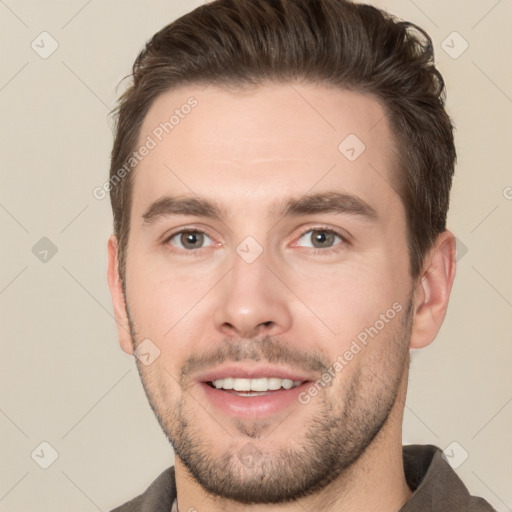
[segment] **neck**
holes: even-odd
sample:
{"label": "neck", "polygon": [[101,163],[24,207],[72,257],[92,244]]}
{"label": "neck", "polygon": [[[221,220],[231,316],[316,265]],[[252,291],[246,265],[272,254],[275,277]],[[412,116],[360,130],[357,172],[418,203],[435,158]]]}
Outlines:
{"label": "neck", "polygon": [[354,464],[348,468],[336,479],[320,491],[310,496],[288,503],[247,505],[210,495],[195,481],[186,468],[176,456],[175,469],[179,511],[222,512],[290,512],[300,510],[331,512],[398,512],[412,494],[406,482],[403,465],[402,450],[402,423],[407,385],[408,367],[407,363],[397,398],[388,419],[372,442]]}

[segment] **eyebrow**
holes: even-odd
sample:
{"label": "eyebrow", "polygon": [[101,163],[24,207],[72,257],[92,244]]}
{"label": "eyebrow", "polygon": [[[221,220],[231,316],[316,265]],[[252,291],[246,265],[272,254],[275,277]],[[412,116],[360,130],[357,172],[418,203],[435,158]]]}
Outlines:
{"label": "eyebrow", "polygon": [[[357,216],[370,221],[377,221],[379,217],[377,211],[367,203],[354,195],[332,192],[303,195],[297,199],[290,198],[280,206],[276,205],[269,211],[277,216],[288,217],[294,217],[315,214],[333,213]],[[161,218],[176,215],[193,216],[219,220],[226,217],[226,212],[217,204],[207,199],[190,196],[165,196],[152,203],[142,216],[146,225],[152,224]]]}
{"label": "eyebrow", "polygon": [[283,216],[298,216],[312,214],[332,213],[353,215],[376,222],[379,218],[377,211],[371,206],[363,200],[353,195],[342,193],[328,192],[308,195],[303,196],[296,200],[289,200],[286,204],[284,209]]}

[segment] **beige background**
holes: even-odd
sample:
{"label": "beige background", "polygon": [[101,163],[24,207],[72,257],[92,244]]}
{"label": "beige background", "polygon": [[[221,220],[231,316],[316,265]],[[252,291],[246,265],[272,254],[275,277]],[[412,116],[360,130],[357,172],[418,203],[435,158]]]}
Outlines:
{"label": "beige background", "polygon": [[[3,57],[0,78],[2,187],[0,191],[0,219],[2,234],[0,293],[2,336],[0,416],[1,456],[0,483],[0,511],[106,511],[140,493],[172,460],[172,451],[148,405],[132,359],[119,349],[106,280],[106,241],[112,227],[109,200],[95,200],[91,191],[106,180],[112,137],[106,117],[116,98],[115,85],[124,76],[147,38],[174,18],[200,4],[200,0],[102,1],[30,1],[0,0],[0,29]],[[455,461],[468,457],[456,470],[472,493],[483,496],[499,511],[512,510],[512,385],[511,378],[512,282],[512,177],[511,166],[512,106],[511,38],[512,0],[381,0],[372,2],[428,29],[435,42],[438,63],[449,87],[449,111],[456,121],[459,158],[448,224],[460,241],[459,266],[448,316],[437,340],[428,348],[414,352],[404,427],[404,442],[450,446]],[[51,40],[40,33],[47,30],[60,46],[44,60],[31,46],[43,53],[51,50]],[[45,245],[36,245],[43,236],[49,238],[59,251],[52,256]],[[46,440],[59,455],[47,470],[38,465],[50,462],[51,448],[39,444]]]}

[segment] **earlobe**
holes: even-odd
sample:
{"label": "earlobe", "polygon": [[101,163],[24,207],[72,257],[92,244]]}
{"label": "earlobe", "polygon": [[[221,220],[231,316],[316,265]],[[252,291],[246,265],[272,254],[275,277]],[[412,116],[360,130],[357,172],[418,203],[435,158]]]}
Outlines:
{"label": "earlobe", "polygon": [[120,345],[123,351],[130,355],[133,355],[133,348],[124,294],[123,293],[121,281],[118,269],[118,240],[113,234],[108,241],[108,268],[107,273],[108,283],[112,299],[114,312],[118,333]]}
{"label": "earlobe", "polygon": [[418,283],[414,295],[414,317],[410,344],[410,348],[421,348],[431,343],[435,338],[445,318],[456,269],[456,241],[454,235],[450,231],[446,230],[438,236],[432,249],[425,260],[425,265],[422,277]]}

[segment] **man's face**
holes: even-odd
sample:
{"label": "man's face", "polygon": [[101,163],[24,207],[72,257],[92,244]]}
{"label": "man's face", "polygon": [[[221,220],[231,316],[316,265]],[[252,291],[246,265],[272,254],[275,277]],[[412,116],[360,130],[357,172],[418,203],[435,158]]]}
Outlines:
{"label": "man's face", "polygon": [[[160,355],[151,364],[137,363],[148,399],[179,460],[209,492],[244,502],[280,502],[308,494],[326,485],[357,459],[374,438],[392,411],[404,406],[395,399],[406,372],[411,324],[411,292],[404,206],[392,185],[396,166],[396,150],[382,106],[370,96],[313,85],[270,84],[248,92],[231,92],[214,86],[181,88],[164,94],[155,101],[142,124],[140,146],[151,136],[157,143],[134,172],[131,223],[126,262],[126,298],[134,345],[145,344]],[[160,142],[154,131],[193,96],[197,103]]]}

